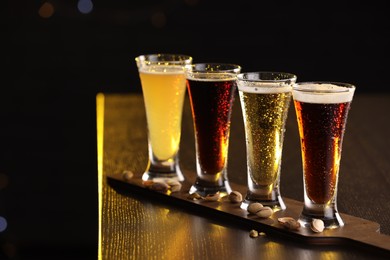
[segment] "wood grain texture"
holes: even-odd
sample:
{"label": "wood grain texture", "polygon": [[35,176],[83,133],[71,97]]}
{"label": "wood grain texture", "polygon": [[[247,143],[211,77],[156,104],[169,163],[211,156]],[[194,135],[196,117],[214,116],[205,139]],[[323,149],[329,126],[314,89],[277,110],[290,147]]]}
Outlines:
{"label": "wood grain texture", "polygon": [[[148,195],[139,190],[108,183],[107,178],[102,178],[101,205],[101,230],[99,250],[101,259],[210,259],[221,258],[232,259],[236,258],[255,259],[262,257],[278,257],[282,258],[299,257],[334,257],[364,259],[374,253],[364,250],[353,250],[348,245],[338,246],[312,246],[272,234],[256,239],[249,238],[250,225],[232,220],[228,217],[204,214],[196,209],[187,209],[165,201],[158,197]],[[142,174],[147,163],[146,123],[142,95],[105,95],[103,174],[120,174],[125,170],[131,170],[137,174]],[[387,151],[374,153],[376,145],[383,149],[388,139],[378,142],[381,134],[373,135],[374,145],[360,135],[369,133],[375,125],[361,124],[361,120],[370,120],[369,112],[362,116],[352,116],[367,105],[390,101],[390,97],[362,97],[354,101],[357,105],[351,111],[345,138],[341,173],[353,170],[364,179],[359,180],[352,175],[339,182],[352,181],[351,186],[359,187],[378,174],[384,178],[368,186],[367,190],[374,186],[389,187],[389,180],[384,173],[389,167],[389,162],[383,159]],[[282,195],[296,200],[300,199],[302,180],[300,167],[299,143],[293,138],[297,135],[294,114],[290,113],[287,128],[282,170]],[[229,154],[229,176],[231,181],[240,185],[245,185],[246,176],[245,155],[242,120],[239,105],[236,101],[233,113],[231,138]],[[194,148],[192,122],[187,102],[184,109],[182,142],[180,151],[182,170],[187,174],[194,174]],[[372,199],[354,201],[360,193],[370,193],[366,190],[359,191],[341,188],[345,185],[340,185],[339,196],[339,204],[343,205],[343,200],[348,201],[345,206],[349,214],[357,216],[356,212],[360,210],[359,206],[347,206],[352,203],[357,205],[372,203]],[[381,161],[382,168],[378,172],[371,170],[372,158],[377,161]],[[385,190],[378,198],[383,201],[390,198]],[[373,205],[375,209],[380,208],[382,213],[390,212],[386,207],[377,207]],[[383,125],[381,131],[389,130],[388,124]],[[372,157],[365,157],[365,152],[373,152]],[[388,221],[386,226],[381,223],[382,230],[388,230]],[[378,222],[375,214],[371,214],[372,220]],[[381,253],[377,252],[377,258],[385,257]],[[355,156],[360,164],[356,165]],[[371,190],[375,195],[376,189]],[[366,208],[367,213],[372,211]],[[345,161],[346,167],[342,168]]]}
{"label": "wood grain texture", "polygon": [[[145,192],[156,193],[160,193],[160,197],[155,198],[159,200],[165,199],[168,203],[177,204],[182,208],[194,207],[198,211],[203,213],[212,212],[217,215],[228,215],[234,221],[246,222],[255,228],[283,236],[299,240],[308,244],[335,245],[351,243],[352,244],[373,247],[378,250],[388,251],[390,257],[390,236],[383,235],[379,233],[379,224],[367,220],[344,214],[341,215],[346,225],[341,228],[329,230],[325,230],[320,233],[315,233],[307,228],[302,228],[292,231],[287,230],[278,223],[278,218],[285,217],[291,217],[298,219],[303,207],[302,203],[288,198],[284,198],[287,208],[286,210],[275,212],[270,218],[262,219],[248,213],[240,208],[240,204],[231,203],[226,196],[221,198],[217,201],[193,200],[188,199],[190,187],[194,182],[193,176],[185,176],[186,180],[182,182],[182,189],[178,192],[158,192],[150,190],[144,185],[140,175],[134,175],[132,179],[125,179],[122,174],[108,174],[107,177],[116,180],[125,184],[135,186],[145,190]],[[247,191],[245,186],[231,183],[233,189],[243,194]]]}

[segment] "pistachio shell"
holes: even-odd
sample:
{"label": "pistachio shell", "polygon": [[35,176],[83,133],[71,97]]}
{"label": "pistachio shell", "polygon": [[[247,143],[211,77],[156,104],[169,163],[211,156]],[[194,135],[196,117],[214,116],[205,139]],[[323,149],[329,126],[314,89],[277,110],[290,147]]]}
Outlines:
{"label": "pistachio shell", "polygon": [[192,200],[197,200],[202,199],[202,196],[199,194],[195,192],[196,193],[189,194],[189,197],[188,195],[187,199]]}
{"label": "pistachio shell", "polygon": [[284,225],[287,229],[292,230],[296,230],[301,227],[301,224],[297,221],[294,219],[292,220],[287,220],[287,221]]}
{"label": "pistachio shell", "polygon": [[249,233],[250,237],[255,238],[259,236],[259,235],[258,231],[254,230],[251,230]]}
{"label": "pistachio shell", "polygon": [[280,217],[282,218],[278,218],[278,222],[283,225],[285,223],[290,220],[296,220],[294,218],[290,217]]}
{"label": "pistachio shell", "polygon": [[255,214],[259,211],[261,210],[259,209],[263,208],[263,205],[261,203],[256,202],[249,204],[249,205],[247,209],[247,211],[251,214]]}
{"label": "pistachio shell", "polygon": [[265,206],[267,207],[262,207],[256,214],[258,217],[263,218],[268,218],[273,215],[273,210],[269,207]]}
{"label": "pistachio shell", "polygon": [[285,217],[281,218],[278,218],[278,222],[282,225],[287,229],[291,230],[295,230],[299,229],[301,225],[300,224],[298,221],[291,217]]}
{"label": "pistachio shell", "polygon": [[218,191],[217,193],[213,194],[209,194],[204,197],[204,200],[209,201],[218,201],[220,197],[220,195]]}
{"label": "pistachio shell", "polygon": [[312,231],[318,233],[319,233],[323,231],[325,227],[324,226],[324,222],[320,219],[313,219],[311,223],[311,227],[310,225]]}
{"label": "pistachio shell", "polygon": [[145,180],[147,181],[143,181],[143,185],[146,187],[150,187],[154,182],[151,180]]}
{"label": "pistachio shell", "polygon": [[133,178],[134,174],[132,171],[127,170],[125,171],[124,171],[122,175],[124,180],[127,181],[129,181]]}
{"label": "pistachio shell", "polygon": [[236,191],[232,191],[229,195],[229,197],[228,197],[230,201],[230,202],[235,203],[243,202],[242,201],[242,194],[240,192]]}
{"label": "pistachio shell", "polygon": [[149,186],[149,189],[156,191],[163,192],[167,192],[169,188],[169,185],[163,182],[154,182],[153,184]]}

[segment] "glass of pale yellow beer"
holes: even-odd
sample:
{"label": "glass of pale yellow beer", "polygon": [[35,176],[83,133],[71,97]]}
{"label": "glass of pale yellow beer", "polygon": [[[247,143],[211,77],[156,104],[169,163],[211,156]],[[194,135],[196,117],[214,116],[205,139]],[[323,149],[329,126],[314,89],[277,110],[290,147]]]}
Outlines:
{"label": "glass of pale yellow beer", "polygon": [[292,87],[298,77],[290,73],[276,72],[250,72],[237,75],[237,82],[244,122],[246,139],[247,169],[248,190],[245,199],[240,207],[246,209],[249,204],[255,202],[259,202],[264,205],[269,206],[275,211],[282,210],[286,208],[280,193],[280,179],[282,156],[282,152],[285,129],[285,124],[292,95]]}
{"label": "glass of pale yellow beer", "polygon": [[186,55],[172,54],[151,54],[147,55],[141,55],[135,58],[138,69],[141,82],[146,113],[148,133],[148,152],[149,160],[147,168],[142,177],[143,180],[169,179],[173,180],[183,181],[184,177],[180,169],[179,162],[179,150],[181,134],[181,127],[183,106],[186,90],[186,80],[184,72],[184,66],[192,63],[192,57]]}

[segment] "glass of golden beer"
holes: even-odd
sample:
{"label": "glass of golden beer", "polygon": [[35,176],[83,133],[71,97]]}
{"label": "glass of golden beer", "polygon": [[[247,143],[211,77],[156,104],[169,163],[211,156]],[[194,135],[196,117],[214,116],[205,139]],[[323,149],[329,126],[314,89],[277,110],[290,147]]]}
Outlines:
{"label": "glass of golden beer", "polygon": [[297,119],[301,144],[301,150],[303,169],[304,197],[304,207],[299,220],[304,226],[309,226],[313,219],[320,219],[324,222],[325,228],[335,228],[345,225],[338,212],[336,203],[339,171],[343,138],[345,131],[347,119],[355,89],[355,86],[345,83],[323,82],[303,82],[295,85],[292,92]]}
{"label": "glass of golden beer", "polygon": [[240,208],[246,209],[250,203],[257,202],[270,207],[275,211],[282,210],[286,208],[280,193],[280,173],[282,158],[282,152],[285,129],[285,125],[292,96],[291,92],[293,84],[296,82],[297,77],[293,74],[281,72],[248,72],[237,75],[237,83],[244,122],[245,128],[247,163],[247,174],[248,190],[245,198]]}
{"label": "glass of golden beer", "polygon": [[138,69],[141,82],[146,113],[148,133],[148,148],[149,160],[147,168],[142,177],[143,180],[172,179],[183,181],[184,177],[180,169],[179,162],[179,149],[181,134],[181,127],[183,106],[186,90],[184,66],[192,63],[192,57],[184,55],[172,54],[151,54],[149,55],[142,55],[135,58]]}
{"label": "glass of golden beer", "polygon": [[228,181],[227,172],[228,151],[230,131],[231,114],[237,88],[236,85],[236,75],[241,71],[240,65],[212,63],[211,64],[203,63],[197,64],[186,66],[187,87],[189,95],[192,112],[195,136],[196,154],[196,164],[197,178],[190,190],[190,193],[198,193],[203,196],[217,193],[226,194],[231,192],[231,188]]}

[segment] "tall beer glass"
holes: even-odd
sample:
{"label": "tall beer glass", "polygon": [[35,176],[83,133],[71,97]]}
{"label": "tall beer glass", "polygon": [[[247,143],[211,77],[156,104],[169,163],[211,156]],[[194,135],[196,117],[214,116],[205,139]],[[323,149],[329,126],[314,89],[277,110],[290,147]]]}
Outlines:
{"label": "tall beer glass", "polygon": [[245,128],[247,163],[247,172],[248,190],[245,199],[241,205],[241,208],[246,209],[249,204],[253,202],[259,202],[276,210],[285,209],[286,207],[281,197],[279,184],[280,180],[280,174],[285,127],[285,124],[291,99],[291,95],[292,86],[295,82],[297,77],[293,74],[280,72],[252,72],[239,74],[237,78],[237,82]]}
{"label": "tall beer glass", "polygon": [[304,225],[308,225],[314,218],[323,220],[326,228],[334,228],[345,225],[338,212],[336,203],[339,171],[342,147],[342,143],[349,111],[355,89],[353,85],[345,83],[319,82],[303,82],[295,85],[293,89],[293,96],[297,119],[301,144],[301,149],[303,168],[304,194],[304,207],[299,220]]}
{"label": "tall beer glass", "polygon": [[195,64],[186,67],[187,87],[189,95],[192,112],[196,145],[196,165],[197,177],[196,181],[190,190],[190,194],[196,192],[202,195],[213,194],[218,192],[225,193],[230,193],[231,189],[228,181],[227,174],[228,149],[229,141],[231,116],[232,108],[236,92],[236,76],[240,71],[241,67],[239,65],[227,64]]}
{"label": "tall beer glass", "polygon": [[192,59],[190,56],[173,54],[152,54],[150,55],[142,55],[136,58],[137,65],[141,82],[146,112],[148,132],[148,146],[149,160],[147,168],[142,177],[143,180],[166,179],[175,179],[180,181],[185,180],[179,166],[179,156],[178,156],[181,134],[181,127],[183,104],[186,90],[184,70],[184,66],[192,63]]}

